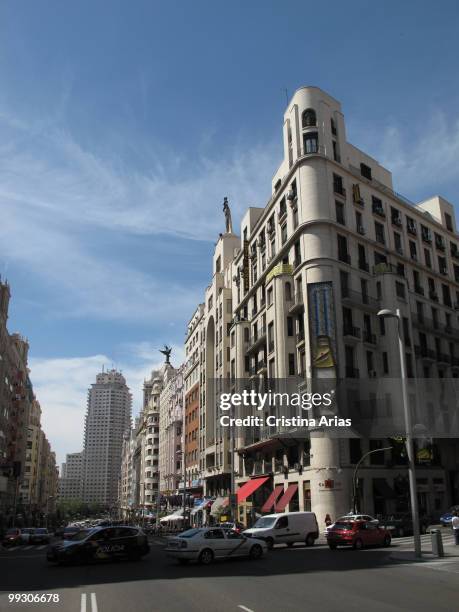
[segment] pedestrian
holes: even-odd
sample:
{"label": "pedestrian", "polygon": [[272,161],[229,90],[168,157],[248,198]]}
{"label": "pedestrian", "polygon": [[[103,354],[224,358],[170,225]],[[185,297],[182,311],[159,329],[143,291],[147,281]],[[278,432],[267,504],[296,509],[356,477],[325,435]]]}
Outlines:
{"label": "pedestrian", "polygon": [[459,518],[458,513],[455,509],[452,514],[452,521],[451,523],[454,535],[455,544],[459,546]]}
{"label": "pedestrian", "polygon": [[331,518],[329,514],[327,514],[325,518],[325,522],[327,528],[328,527],[332,524],[332,522]]}

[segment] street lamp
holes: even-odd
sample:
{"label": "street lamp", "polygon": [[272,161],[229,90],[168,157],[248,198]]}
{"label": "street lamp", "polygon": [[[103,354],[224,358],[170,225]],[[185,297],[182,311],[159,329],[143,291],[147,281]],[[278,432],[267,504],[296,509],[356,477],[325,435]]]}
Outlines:
{"label": "street lamp", "polygon": [[385,448],[380,448],[369,451],[362,456],[356,465],[354,470],[352,483],[353,485],[352,489],[353,493],[352,500],[353,510],[353,514],[357,514],[358,511],[356,502],[357,498],[357,478],[358,470],[360,466],[365,459],[365,458],[374,453],[390,450],[394,447],[383,447]]}
{"label": "street lamp", "polygon": [[411,416],[408,398],[407,383],[407,377],[404,346],[402,335],[401,325],[402,317],[400,309],[396,308],[395,312],[388,309],[382,309],[376,314],[382,318],[393,318],[397,319],[397,323],[399,344],[399,352],[401,373],[402,395],[406,435],[406,447],[407,451],[411,506],[415,555],[418,558],[422,557],[418,505],[413,442]]}

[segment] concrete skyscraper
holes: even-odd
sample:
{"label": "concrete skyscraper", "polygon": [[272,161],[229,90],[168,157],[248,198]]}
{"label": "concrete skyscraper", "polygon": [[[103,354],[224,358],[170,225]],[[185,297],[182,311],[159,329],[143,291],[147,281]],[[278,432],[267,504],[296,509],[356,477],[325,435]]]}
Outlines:
{"label": "concrete skyscraper", "polygon": [[90,503],[97,503],[105,505],[111,505],[115,503],[118,497],[118,484],[120,476],[123,439],[123,434],[131,425],[131,408],[132,398],[125,379],[119,371],[112,370],[98,374],[88,393],[87,412],[85,422],[83,472],[83,501]]}

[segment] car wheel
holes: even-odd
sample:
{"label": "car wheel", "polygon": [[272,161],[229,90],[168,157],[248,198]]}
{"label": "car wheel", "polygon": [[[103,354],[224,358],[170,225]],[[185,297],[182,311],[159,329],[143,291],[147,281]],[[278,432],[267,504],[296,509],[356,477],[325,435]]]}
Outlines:
{"label": "car wheel", "polygon": [[313,535],[309,533],[305,540],[306,546],[313,546],[315,542],[315,539]]}
{"label": "car wheel", "polygon": [[178,563],[181,565],[187,565],[189,563],[189,559],[178,559]]}
{"label": "car wheel", "polygon": [[403,528],[399,528],[397,531],[398,538],[399,537],[404,537],[405,533]]}
{"label": "car wheel", "polygon": [[200,553],[199,558],[199,563],[200,563],[204,565],[208,565],[213,562],[214,555],[211,549],[205,549]]}
{"label": "car wheel", "polygon": [[335,550],[337,549],[337,545],[335,544],[330,544],[328,545],[331,550]]}
{"label": "car wheel", "polygon": [[251,559],[256,560],[262,557],[263,551],[261,546],[257,544],[256,544],[251,547],[250,552],[249,554]]}
{"label": "car wheel", "polygon": [[389,547],[391,544],[391,539],[390,535],[387,535],[384,537],[383,544],[385,547]]}
{"label": "car wheel", "polygon": [[272,549],[274,545],[274,541],[273,538],[267,538],[266,541],[267,546],[270,551]]}
{"label": "car wheel", "polygon": [[363,549],[364,545],[362,540],[359,538],[357,538],[354,543],[353,546],[354,549],[359,550]]}

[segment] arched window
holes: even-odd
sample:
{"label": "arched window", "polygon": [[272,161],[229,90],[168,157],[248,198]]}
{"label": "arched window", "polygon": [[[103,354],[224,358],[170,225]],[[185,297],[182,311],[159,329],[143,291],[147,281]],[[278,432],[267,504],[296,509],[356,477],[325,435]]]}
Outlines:
{"label": "arched window", "polygon": [[302,115],[302,126],[303,128],[312,126],[316,126],[317,122],[316,115],[316,113],[314,109],[309,108],[304,111]]}

